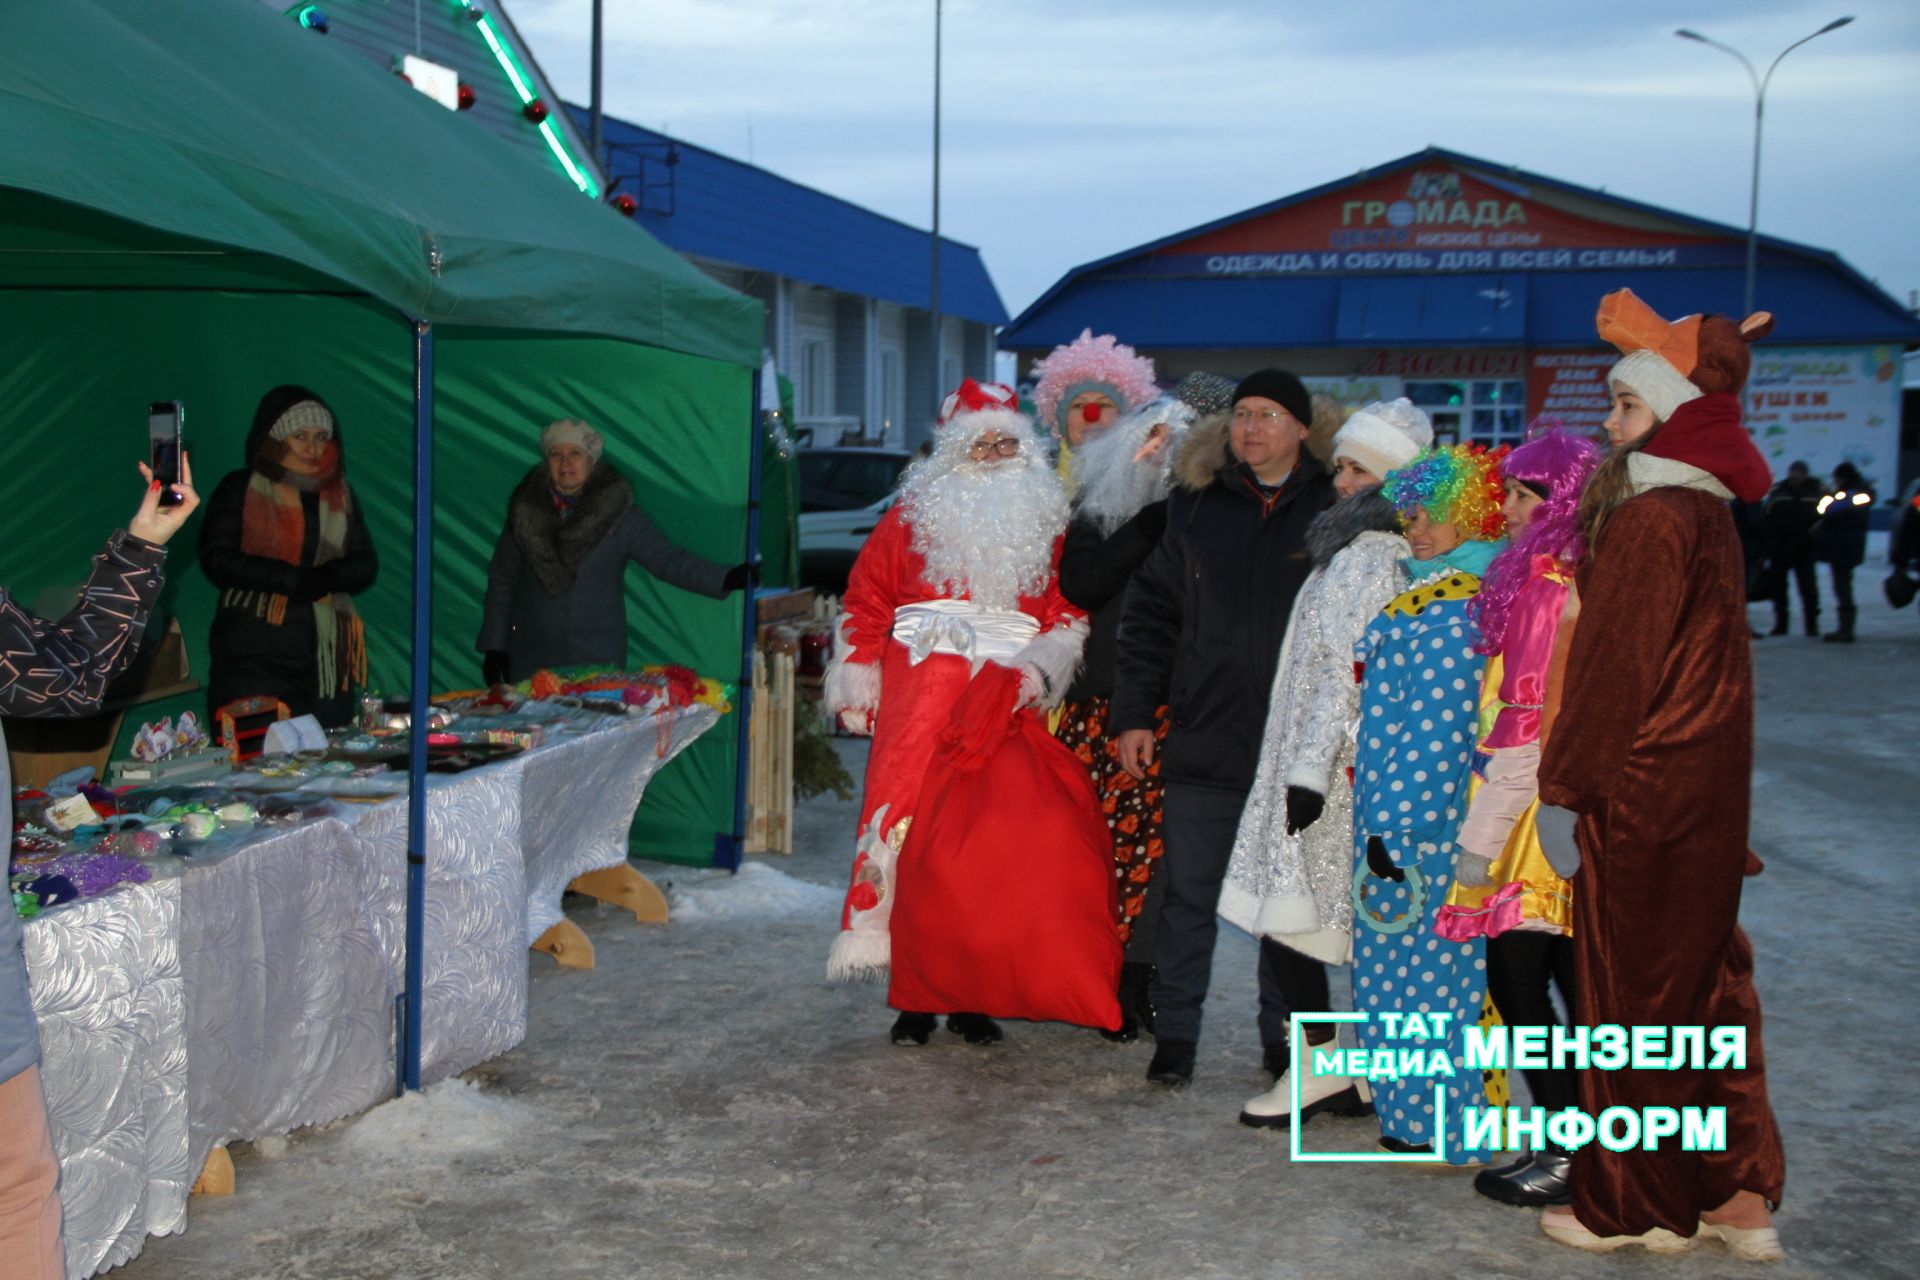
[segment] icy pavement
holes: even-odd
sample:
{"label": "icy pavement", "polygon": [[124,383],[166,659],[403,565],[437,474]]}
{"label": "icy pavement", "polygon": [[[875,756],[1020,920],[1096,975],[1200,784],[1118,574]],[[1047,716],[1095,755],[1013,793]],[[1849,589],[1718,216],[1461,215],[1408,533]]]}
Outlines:
{"label": "icy pavement", "polygon": [[[1224,931],[1196,1084],[1174,1095],[1143,1083],[1149,1045],[1110,1046],[1086,1031],[1014,1023],[1005,1046],[975,1050],[943,1032],[927,1049],[891,1048],[880,988],[829,986],[821,977],[849,855],[855,805],[830,799],[801,808],[797,856],[756,860],[738,877],[653,865],[675,904],[675,923],[649,929],[618,912],[570,899],[569,912],[594,941],[600,967],[579,974],[534,957],[530,1035],[524,1046],[467,1076],[347,1122],[237,1151],[238,1195],[193,1201],[186,1235],[154,1241],[120,1273],[132,1280],[188,1278],[509,1277],[1274,1277],[1906,1277],[1915,1273],[1920,1117],[1911,1058],[1920,1009],[1913,805],[1920,778],[1920,615],[1889,612],[1863,569],[1863,641],[1849,648],[1796,638],[1758,642],[1760,748],[1753,841],[1769,870],[1747,886],[1745,918],[1758,950],[1771,1088],[1789,1152],[1788,1200],[1778,1219],[1790,1261],[1758,1270],[1705,1243],[1685,1258],[1586,1257],[1545,1240],[1530,1215],[1476,1198],[1465,1174],[1288,1162],[1286,1138],[1238,1126],[1238,1104],[1265,1086],[1253,1030],[1252,943]],[[1320,1119],[1306,1130],[1312,1146],[1361,1148],[1374,1137],[1370,1121]],[[860,744],[842,743],[857,773]]]}

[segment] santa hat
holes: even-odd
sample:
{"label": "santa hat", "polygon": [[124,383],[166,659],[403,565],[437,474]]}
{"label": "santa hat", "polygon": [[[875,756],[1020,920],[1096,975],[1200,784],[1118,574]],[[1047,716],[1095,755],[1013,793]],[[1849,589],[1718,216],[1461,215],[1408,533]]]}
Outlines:
{"label": "santa hat", "polygon": [[1721,315],[1693,315],[1668,323],[1629,290],[1622,288],[1603,297],[1596,319],[1597,334],[1624,352],[1608,379],[1640,394],[1664,425],[1640,447],[1648,455],[1681,462],[1711,474],[1742,501],[1758,501],[1771,486],[1771,471],[1742,424],[1738,396],[1745,384],[1751,365],[1749,344],[1772,331],[1773,316],[1758,311],[1739,323]]}
{"label": "santa hat", "polygon": [[1113,401],[1121,418],[1158,395],[1153,362],[1110,335],[1094,336],[1088,328],[1073,342],[1059,346],[1032,367],[1033,376],[1037,379],[1034,394],[1037,419],[1054,436],[1064,439],[1071,402],[1082,392],[1100,392]]}
{"label": "santa hat", "polygon": [[942,428],[964,416],[985,411],[1018,411],[1018,395],[1011,387],[996,383],[982,383],[970,377],[944,399],[935,426]]}
{"label": "santa hat", "polygon": [[1392,401],[1371,403],[1349,417],[1334,436],[1332,454],[1335,459],[1348,457],[1374,476],[1381,478],[1411,462],[1415,456],[1432,444],[1434,433],[1429,416],[1402,396]]}

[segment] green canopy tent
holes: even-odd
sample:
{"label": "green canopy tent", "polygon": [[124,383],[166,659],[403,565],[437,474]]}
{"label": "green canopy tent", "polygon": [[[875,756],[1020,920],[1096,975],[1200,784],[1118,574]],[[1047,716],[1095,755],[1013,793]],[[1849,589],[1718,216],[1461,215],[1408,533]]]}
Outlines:
{"label": "green canopy tent", "polygon": [[[137,6],[68,0],[0,11],[0,414],[13,500],[0,518],[0,578],[21,595],[80,574],[87,542],[127,516],[145,401],[181,398],[202,489],[238,464],[254,401],[275,383],[300,382],[322,391],[338,410],[351,476],[382,558],[380,581],[359,601],[369,629],[373,683],[423,699],[432,686],[472,684],[483,572],[512,486],[535,460],[535,432],[552,417],[580,416],[598,424],[641,501],[682,544],[718,560],[738,560],[752,519],[754,382],[762,329],[760,305],[720,288],[623,219],[399,82],[248,0],[152,0]],[[739,805],[735,742],[697,742],[650,790],[640,834],[652,852],[705,855]],[[740,600],[710,603],[637,578],[629,583],[637,659],[679,661],[713,675],[738,671],[744,625]],[[194,567],[190,528],[169,560],[169,602],[200,661],[214,592]],[[409,991],[418,991],[418,900],[410,900]],[[417,1080],[418,1002],[410,1001],[408,1046]],[[410,857],[424,857],[424,824],[416,820]]]}

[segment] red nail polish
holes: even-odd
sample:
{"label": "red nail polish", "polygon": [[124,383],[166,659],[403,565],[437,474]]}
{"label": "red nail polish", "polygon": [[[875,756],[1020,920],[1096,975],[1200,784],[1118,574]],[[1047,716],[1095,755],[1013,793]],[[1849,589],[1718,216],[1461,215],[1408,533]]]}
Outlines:
{"label": "red nail polish", "polygon": [[159,492],[162,486],[160,481],[156,479],[151,482],[149,489],[150,494]]}

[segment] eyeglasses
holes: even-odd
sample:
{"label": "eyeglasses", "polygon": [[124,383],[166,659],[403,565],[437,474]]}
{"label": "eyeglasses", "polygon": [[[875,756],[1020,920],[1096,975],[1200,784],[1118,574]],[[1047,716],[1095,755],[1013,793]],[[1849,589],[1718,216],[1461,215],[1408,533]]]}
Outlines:
{"label": "eyeglasses", "polygon": [[977,439],[969,446],[969,456],[977,460],[983,460],[990,456],[996,455],[1002,458],[1012,458],[1020,452],[1020,441],[1011,437],[1002,437],[996,440]]}
{"label": "eyeglasses", "polygon": [[1267,427],[1276,426],[1291,416],[1282,411],[1267,409],[1260,410],[1244,409],[1234,409],[1231,420],[1235,426],[1256,426]]}

